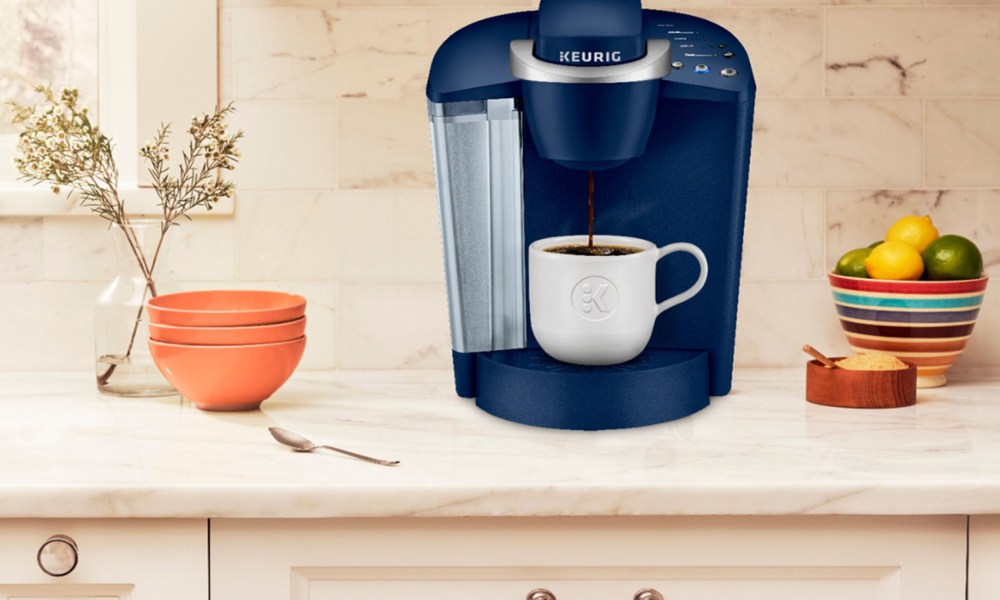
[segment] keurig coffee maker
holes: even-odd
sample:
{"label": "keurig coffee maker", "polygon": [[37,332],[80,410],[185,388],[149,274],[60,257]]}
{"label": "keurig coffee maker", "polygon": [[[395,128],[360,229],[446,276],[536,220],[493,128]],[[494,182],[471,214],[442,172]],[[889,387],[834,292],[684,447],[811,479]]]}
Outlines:
{"label": "keurig coffee maker", "polygon": [[[431,67],[427,89],[443,240],[457,393],[499,418],[537,426],[573,429],[606,429],[642,426],[684,417],[707,406],[710,398],[730,392],[755,87],[750,62],[740,42],[722,27],[703,19],[671,12],[642,9],[639,0],[542,0],[538,11],[507,14],[473,23],[452,35],[437,51]],[[528,265],[529,245],[545,238],[587,233],[591,226],[596,234],[638,238],[659,246],[683,242],[702,249],[708,272],[697,295],[658,316],[643,353],[624,363],[594,366],[561,362],[543,352],[532,330]],[[655,300],[681,295],[703,272],[690,256],[677,252],[656,263]],[[591,177],[594,191],[591,208],[587,203]]]}

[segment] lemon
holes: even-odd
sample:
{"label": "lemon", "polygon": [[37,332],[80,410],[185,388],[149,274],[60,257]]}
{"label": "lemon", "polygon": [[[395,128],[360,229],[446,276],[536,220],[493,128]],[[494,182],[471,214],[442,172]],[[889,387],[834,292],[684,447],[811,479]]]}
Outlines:
{"label": "lemon", "polygon": [[955,235],[945,235],[930,243],[923,253],[923,259],[927,272],[927,279],[934,280],[951,280],[972,279],[980,277],[983,271],[983,260],[981,252],[973,242],[961,236]]}
{"label": "lemon", "polygon": [[871,278],[887,280],[918,280],[923,273],[924,267],[921,255],[911,245],[898,241],[887,241],[872,250],[864,262],[868,274]]}
{"label": "lemon", "polygon": [[852,250],[844,254],[837,263],[835,270],[835,274],[852,277],[868,278],[868,274],[863,261],[868,257],[872,250],[866,247]]}
{"label": "lemon", "polygon": [[886,235],[885,241],[896,241],[905,243],[915,248],[918,253],[922,253],[928,245],[939,237],[939,233],[933,224],[930,217],[926,215],[922,217],[910,215],[903,217],[891,226]]}

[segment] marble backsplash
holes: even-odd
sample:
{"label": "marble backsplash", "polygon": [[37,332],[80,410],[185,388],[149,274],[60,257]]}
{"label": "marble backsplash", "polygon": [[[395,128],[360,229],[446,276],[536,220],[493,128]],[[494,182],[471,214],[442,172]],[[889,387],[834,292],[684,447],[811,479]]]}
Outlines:
{"label": "marble backsplash", "polygon": [[[450,348],[423,85],[434,49],[453,31],[472,20],[536,6],[536,0],[220,0],[220,86],[223,99],[237,102],[236,124],[246,130],[235,215],[198,218],[173,233],[172,272],[182,287],[265,287],[299,291],[310,299],[310,341],[304,368],[431,368],[449,365]],[[1000,79],[994,75],[1000,63],[1000,1],[984,0],[647,0],[644,6],[692,13],[719,22],[745,41],[759,85],[738,327],[737,364],[745,366],[801,365],[804,341],[837,354],[848,350],[834,319],[825,273],[844,250],[873,241],[902,214],[931,214],[941,230],[971,236],[983,249],[990,275],[1000,275]],[[0,218],[0,310],[9,317],[0,346],[0,369],[83,369],[91,366],[90,312],[95,294],[110,274],[114,259],[104,223],[81,217]],[[996,364],[1000,343],[1000,292],[994,289],[959,368]]]}

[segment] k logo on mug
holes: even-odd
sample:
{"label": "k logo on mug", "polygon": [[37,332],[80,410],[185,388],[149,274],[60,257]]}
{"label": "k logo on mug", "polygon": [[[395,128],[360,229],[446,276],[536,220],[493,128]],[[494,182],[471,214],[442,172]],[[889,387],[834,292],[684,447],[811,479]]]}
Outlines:
{"label": "k logo on mug", "polygon": [[604,277],[596,276],[590,276],[583,279],[574,287],[571,297],[572,305],[579,316],[590,321],[599,321],[609,317],[617,310],[619,303],[619,293],[614,283]]}

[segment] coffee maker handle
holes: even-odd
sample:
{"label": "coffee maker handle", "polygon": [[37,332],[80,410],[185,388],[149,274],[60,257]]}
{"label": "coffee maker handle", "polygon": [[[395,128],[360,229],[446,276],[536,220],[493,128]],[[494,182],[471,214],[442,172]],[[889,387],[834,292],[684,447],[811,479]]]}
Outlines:
{"label": "coffee maker handle", "polygon": [[670,254],[681,251],[691,254],[699,262],[700,274],[695,283],[688,289],[662,302],[657,305],[657,315],[668,309],[678,305],[690,299],[700,292],[707,280],[708,274],[708,261],[701,249],[693,244],[684,242],[678,242],[661,247],[658,252],[658,260]]}

